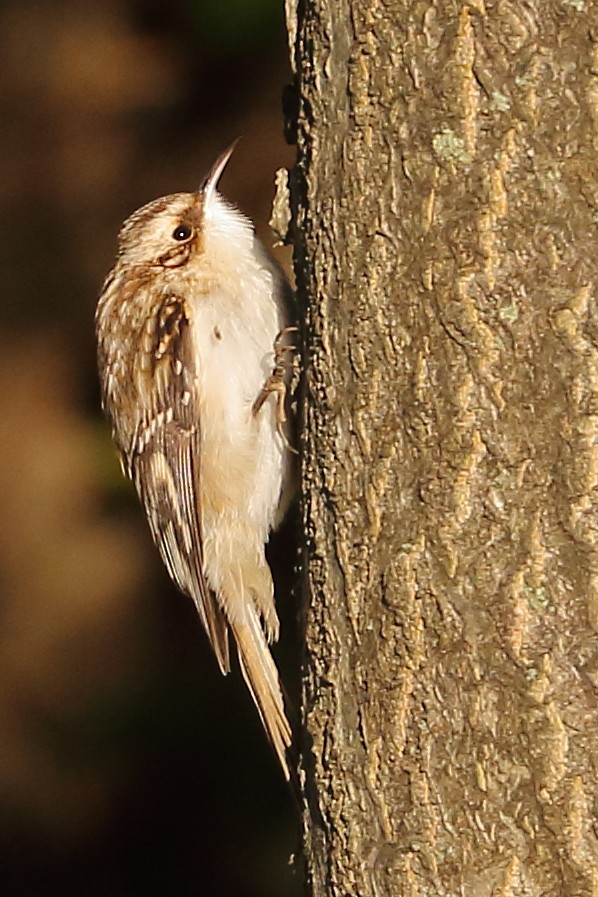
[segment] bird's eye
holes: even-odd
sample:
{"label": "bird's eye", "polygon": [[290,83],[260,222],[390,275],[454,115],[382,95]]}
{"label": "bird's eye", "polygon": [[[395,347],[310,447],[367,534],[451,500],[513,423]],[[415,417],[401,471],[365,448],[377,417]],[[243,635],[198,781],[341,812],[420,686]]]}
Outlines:
{"label": "bird's eye", "polygon": [[172,234],[173,239],[180,242],[188,240],[192,236],[193,230],[189,225],[183,224],[179,224],[175,229]]}

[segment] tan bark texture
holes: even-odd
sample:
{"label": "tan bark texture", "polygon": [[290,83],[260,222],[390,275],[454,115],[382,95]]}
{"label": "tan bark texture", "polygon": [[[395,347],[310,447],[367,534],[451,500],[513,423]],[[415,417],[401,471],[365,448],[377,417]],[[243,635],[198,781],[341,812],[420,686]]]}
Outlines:
{"label": "tan bark texture", "polygon": [[391,897],[585,897],[598,894],[598,640],[598,313],[598,29],[589,0],[472,1],[290,0],[287,11],[295,84],[298,161],[290,180],[295,265],[305,321],[302,473],[306,568],[303,771],[305,843],[312,896]]}

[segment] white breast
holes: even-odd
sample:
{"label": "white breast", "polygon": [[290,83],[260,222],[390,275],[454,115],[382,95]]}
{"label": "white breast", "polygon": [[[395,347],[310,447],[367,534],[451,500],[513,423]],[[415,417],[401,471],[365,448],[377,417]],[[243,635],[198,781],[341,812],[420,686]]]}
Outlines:
{"label": "white breast", "polygon": [[213,214],[206,229],[204,274],[194,301],[193,331],[198,363],[198,385],[200,401],[201,451],[200,468],[200,502],[205,527],[209,528],[230,514],[244,519],[261,532],[264,542],[272,525],[280,497],[284,470],[285,448],[276,428],[274,396],[268,400],[256,416],[251,409],[274,365],[274,341],[285,323],[277,291],[279,286],[267,255],[255,238],[248,222],[219,197],[215,197]]}

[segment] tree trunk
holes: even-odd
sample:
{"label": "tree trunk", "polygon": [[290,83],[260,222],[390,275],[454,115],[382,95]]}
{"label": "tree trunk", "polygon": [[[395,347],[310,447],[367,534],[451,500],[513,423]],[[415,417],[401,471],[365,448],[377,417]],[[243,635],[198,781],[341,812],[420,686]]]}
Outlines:
{"label": "tree trunk", "polygon": [[446,3],[353,0],[287,0],[290,42],[296,82],[298,163],[290,178],[296,275],[306,318],[302,477],[307,589],[303,759],[305,844],[312,895],[499,897],[598,894],[597,785],[598,593],[598,324],[595,299],[598,271],[598,30],[590,20],[588,0],[499,0]]}

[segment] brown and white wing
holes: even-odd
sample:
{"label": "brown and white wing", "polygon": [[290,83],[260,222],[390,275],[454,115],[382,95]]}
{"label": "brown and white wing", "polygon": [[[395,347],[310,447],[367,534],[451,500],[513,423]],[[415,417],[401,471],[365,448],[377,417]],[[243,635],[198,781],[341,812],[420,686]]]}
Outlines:
{"label": "brown and white wing", "polygon": [[223,613],[204,579],[199,505],[200,427],[196,364],[188,309],[184,301],[177,296],[167,295],[153,320],[149,321],[134,374],[143,412],[136,428],[136,437],[128,458],[129,470],[145,508],[154,540],[170,575],[181,590],[193,598],[223,674],[229,671],[228,625]]}

